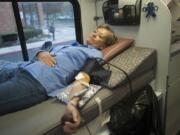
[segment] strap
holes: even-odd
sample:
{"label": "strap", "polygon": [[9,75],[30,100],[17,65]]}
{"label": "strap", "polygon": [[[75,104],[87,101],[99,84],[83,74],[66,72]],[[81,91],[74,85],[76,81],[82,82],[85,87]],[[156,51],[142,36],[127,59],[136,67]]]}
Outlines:
{"label": "strap", "polygon": [[100,119],[101,123],[102,126],[103,121],[103,117],[102,112],[103,114],[102,107],[102,100],[98,97],[96,98],[95,99],[96,103],[98,104],[99,114]]}
{"label": "strap", "polygon": [[101,100],[98,96],[97,98],[95,98],[96,103],[98,104],[99,114],[100,116],[102,113],[102,107]]}
{"label": "strap", "polygon": [[109,111],[103,112],[102,107],[102,100],[98,97],[96,98],[95,99],[96,103],[97,102],[99,110],[99,114],[101,125],[102,126],[103,126],[110,121],[110,116]]}

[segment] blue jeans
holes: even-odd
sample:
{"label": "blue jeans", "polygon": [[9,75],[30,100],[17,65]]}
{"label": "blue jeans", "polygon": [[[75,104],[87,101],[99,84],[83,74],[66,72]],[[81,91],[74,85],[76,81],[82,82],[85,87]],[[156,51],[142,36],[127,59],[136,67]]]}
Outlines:
{"label": "blue jeans", "polygon": [[4,82],[8,80],[13,77],[15,73],[18,68],[23,62],[16,62],[16,63],[4,60],[0,60],[0,85],[3,81]]}
{"label": "blue jeans", "polygon": [[10,69],[1,69],[0,72],[0,115],[24,109],[31,106],[39,103],[47,99],[48,97],[45,90],[41,84],[36,80],[34,79],[30,73],[22,69],[18,68],[14,68]]}

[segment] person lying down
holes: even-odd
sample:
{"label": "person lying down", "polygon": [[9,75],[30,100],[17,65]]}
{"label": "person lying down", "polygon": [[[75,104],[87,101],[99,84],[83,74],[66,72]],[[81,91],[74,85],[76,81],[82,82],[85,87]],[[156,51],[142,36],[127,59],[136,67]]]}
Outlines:
{"label": "person lying down", "polygon": [[[0,62],[0,115],[3,115],[23,109],[42,102],[46,100],[50,97],[54,97],[66,87],[71,83],[77,83],[73,89],[75,89],[69,94],[73,95],[78,92],[84,89],[88,84],[90,79],[86,73],[80,71],[89,57],[90,58],[102,58],[102,54],[101,50],[110,45],[114,44],[118,39],[114,33],[108,25],[104,24],[97,27],[95,31],[90,34],[86,41],[86,44],[81,44],[77,42],[74,42],[68,45],[61,45],[52,47],[52,42],[47,42],[43,45],[42,49],[36,54],[35,58],[27,62],[15,63],[4,62]],[[65,122],[64,126],[64,131],[70,133],[74,132],[79,125],[81,120],[80,115],[76,107],[75,107],[81,98],[77,96],[73,96],[67,104],[66,111],[68,111],[73,116],[73,122]],[[81,72],[81,75],[85,76],[85,80],[78,81],[74,79],[76,75]]]}

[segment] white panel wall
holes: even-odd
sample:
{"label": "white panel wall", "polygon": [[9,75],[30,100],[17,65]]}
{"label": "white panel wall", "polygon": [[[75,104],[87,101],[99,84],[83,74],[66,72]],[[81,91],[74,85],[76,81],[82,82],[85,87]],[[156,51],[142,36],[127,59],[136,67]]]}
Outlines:
{"label": "white panel wall", "polygon": [[81,10],[82,23],[83,29],[83,34],[84,42],[85,40],[92,31],[95,30],[96,26],[96,22],[93,19],[95,15],[95,0],[78,0],[80,4]]}
{"label": "white panel wall", "polygon": [[[158,63],[157,67],[156,84],[155,83],[156,90],[161,91],[164,93],[166,92],[166,81],[168,74],[168,70],[169,54],[170,50],[171,30],[171,15],[168,8],[167,7],[163,1],[159,0],[150,0],[153,1],[159,8],[157,12],[157,16],[154,20],[154,18],[150,18],[149,20],[146,18],[145,17],[146,13],[142,12],[141,17],[141,24],[139,29],[138,36],[136,40],[136,45],[138,46],[142,46],[147,47],[154,48],[157,50],[158,54]],[[143,1],[142,6],[146,6],[145,5],[147,1]]]}

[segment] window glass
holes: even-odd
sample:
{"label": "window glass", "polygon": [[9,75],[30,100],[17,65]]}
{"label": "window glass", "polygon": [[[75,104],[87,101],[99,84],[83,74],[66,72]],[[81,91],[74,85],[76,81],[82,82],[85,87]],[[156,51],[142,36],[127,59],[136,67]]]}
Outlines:
{"label": "window glass", "polygon": [[0,23],[0,60],[4,60],[15,61],[23,60],[22,56],[21,49],[18,36],[16,23],[15,20],[13,11],[11,2],[0,2],[0,18],[1,16]]}
{"label": "window glass", "polygon": [[21,19],[23,26],[23,30],[25,35],[26,43],[28,50],[28,52],[30,59],[34,56],[34,54],[39,47],[46,41],[50,40],[54,43],[58,43],[71,40],[76,40],[75,31],[74,16],[72,4],[69,2],[18,2],[19,10]]}

